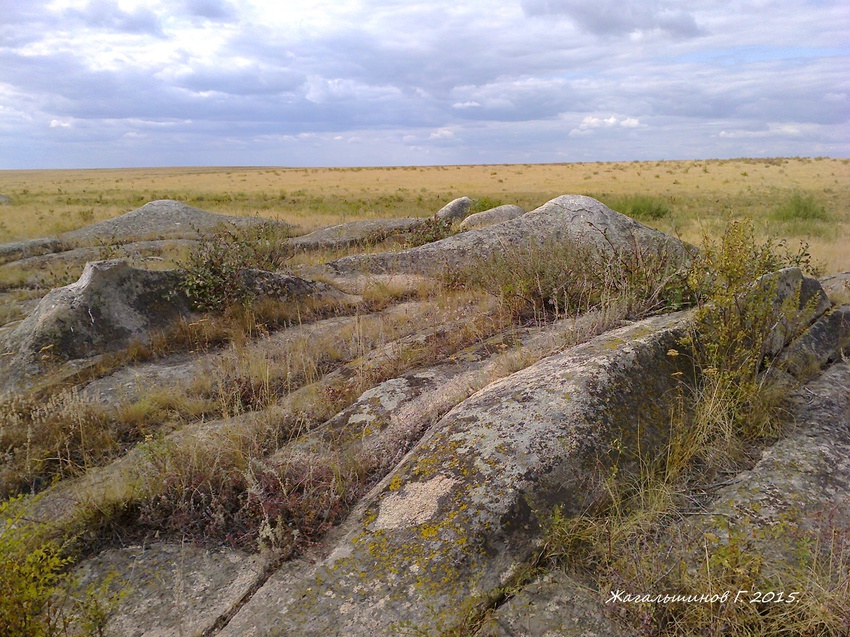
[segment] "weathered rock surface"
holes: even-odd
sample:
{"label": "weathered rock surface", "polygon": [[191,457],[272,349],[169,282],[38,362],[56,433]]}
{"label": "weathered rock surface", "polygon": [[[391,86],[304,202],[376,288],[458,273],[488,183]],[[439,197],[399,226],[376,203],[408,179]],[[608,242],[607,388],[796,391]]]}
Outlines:
{"label": "weathered rock surface", "polygon": [[175,271],[158,272],[134,269],[121,260],[89,263],[78,281],[68,286],[52,290],[39,303],[34,312],[3,338],[0,346],[5,353],[4,363],[12,372],[10,379],[39,370],[42,360],[67,360],[84,358],[125,347],[133,340],[146,341],[153,330],[165,327],[179,317],[189,313],[189,304],[180,284],[180,275]]}
{"label": "weathered rock surface", "polygon": [[526,210],[516,205],[506,204],[484,211],[472,214],[467,217],[459,224],[458,230],[465,231],[488,226],[515,218],[525,214]]}
{"label": "weathered rock surface", "polygon": [[475,637],[616,637],[629,634],[610,619],[608,610],[599,598],[599,594],[582,586],[560,571],[553,571],[524,587],[493,613],[476,633]]}
{"label": "weathered rock surface", "polygon": [[850,272],[846,272],[821,279],[821,285],[832,302],[836,304],[843,304],[850,303]]}
{"label": "weathered rock surface", "polygon": [[[706,540],[698,542],[700,554],[706,551],[713,553],[734,539],[744,553],[762,555],[762,574],[767,578],[789,568],[799,567],[807,554],[800,546],[815,546],[816,538],[825,538],[822,549],[829,550],[833,528],[845,539],[850,532],[850,390],[850,364],[839,363],[830,367],[822,376],[807,384],[792,396],[796,405],[793,413],[796,429],[789,435],[764,451],[758,463],[750,470],[738,474],[730,484],[719,490],[707,514],[691,523],[691,529]],[[805,595],[818,594],[814,591],[804,591]]]}
{"label": "weathered rock surface", "polygon": [[6,195],[0,194],[0,205],[7,205],[11,203],[11,199],[10,197]]}
{"label": "weathered rock surface", "polygon": [[157,200],[146,204],[137,209],[115,218],[103,221],[60,235],[59,239],[66,243],[80,244],[102,242],[126,242],[170,238],[197,239],[228,226],[239,227],[277,223],[264,219],[215,214],[204,211],[174,200]]}
{"label": "weathered rock surface", "polygon": [[425,222],[424,218],[402,218],[374,219],[350,222],[314,231],[314,232],[287,240],[287,245],[294,248],[303,250],[318,249],[329,249],[342,248],[361,243],[370,243],[380,241],[389,237],[411,231]]}
{"label": "weathered rock surface", "polygon": [[523,246],[535,241],[558,240],[589,243],[610,256],[616,253],[626,259],[637,251],[645,253],[661,251],[668,252],[674,261],[686,259],[687,248],[678,240],[654,230],[608,208],[597,200],[585,196],[563,195],[524,215],[495,225],[458,234],[439,241],[403,251],[370,255],[354,255],[331,262],[328,266],[337,272],[361,271],[375,273],[398,272],[421,273],[437,273],[447,267],[452,268],[467,267],[495,252]]}
{"label": "weathered rock surface", "polygon": [[239,276],[241,285],[256,299],[270,298],[281,300],[292,300],[322,302],[355,303],[361,300],[357,296],[347,294],[335,287],[322,282],[313,281],[296,276],[250,268],[240,271]]}
{"label": "weathered rock surface", "polygon": [[161,255],[167,252],[190,248],[197,245],[197,241],[185,239],[172,239],[168,240],[142,241],[104,247],[87,247],[48,252],[40,255],[25,257],[0,265],[0,272],[16,269],[29,271],[29,275],[24,281],[24,285],[34,287],[40,283],[40,270],[60,267],[64,268],[83,267],[87,262],[120,259],[130,261],[137,266],[149,261],[161,260]]}
{"label": "weathered rock surface", "polygon": [[227,549],[207,550],[188,544],[155,543],[151,545],[108,550],[80,565],[75,571],[81,590],[91,585],[95,590],[105,586],[109,594],[118,597],[105,633],[107,637],[132,637],[176,635],[195,637],[208,634],[225,615],[261,580],[268,565],[262,557]]}
{"label": "weathered rock surface", "polygon": [[48,237],[16,241],[8,243],[0,244],[0,263],[6,263],[12,261],[54,252],[59,251],[67,247],[63,242],[55,238]]}
{"label": "weathered rock surface", "polygon": [[448,203],[435,214],[435,219],[455,222],[460,221],[465,218],[468,214],[473,202],[469,197],[460,197]]}
{"label": "weathered rock surface", "polygon": [[[765,345],[766,354],[773,357],[778,355],[794,336],[807,327],[831,307],[831,302],[817,279],[804,276],[798,267],[789,267],[767,275],[759,280],[758,285],[768,289],[775,286],[773,302],[774,306],[788,311],[789,315],[781,318],[772,328]],[[785,307],[790,302],[793,306]]]}
{"label": "weathered rock surface", "polygon": [[834,309],[820,318],[788,347],[782,352],[777,361],[779,368],[789,372],[801,380],[805,380],[821,371],[827,364],[846,358],[850,353],[850,305],[844,305]]}
{"label": "weathered rock surface", "polygon": [[563,504],[568,512],[579,512],[602,496],[600,469],[611,464],[613,447],[636,449],[638,436],[645,453],[663,442],[667,410],[679,381],[681,357],[668,356],[687,319],[680,314],[651,319],[607,334],[493,383],[457,406],[436,423],[397,468],[382,481],[342,529],[346,533],[326,558],[296,577],[275,574],[221,633],[227,635],[345,635],[385,633],[407,621],[430,634],[440,622],[447,627],[458,621],[464,601],[476,595],[485,596],[510,581],[517,568],[528,560],[540,540],[542,517],[556,504]]}

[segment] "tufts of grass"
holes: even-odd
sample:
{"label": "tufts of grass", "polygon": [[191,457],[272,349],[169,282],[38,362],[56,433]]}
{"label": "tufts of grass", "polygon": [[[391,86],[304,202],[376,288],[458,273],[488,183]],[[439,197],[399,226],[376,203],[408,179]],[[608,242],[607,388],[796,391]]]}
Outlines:
{"label": "tufts of grass", "polygon": [[482,289],[497,297],[507,312],[516,320],[546,320],[563,316],[573,316],[606,306],[621,305],[625,307],[625,315],[632,318],[645,316],[682,301],[681,293],[684,288],[684,272],[677,259],[662,248],[643,248],[633,254],[617,253],[610,255],[590,244],[572,241],[548,240],[498,251],[466,271],[449,273],[444,277],[447,287],[468,287]]}
{"label": "tufts of grass", "polygon": [[[639,635],[679,635],[844,634],[847,628],[850,586],[846,575],[850,566],[850,531],[832,523],[826,533],[789,526],[782,529],[751,529],[728,533],[724,542],[688,522],[694,503],[702,502],[719,476],[741,468],[744,449],[755,441],[773,440],[783,425],[781,392],[766,380],[764,346],[774,324],[789,317],[790,308],[774,302],[775,288],[753,285],[753,280],[780,267],[806,262],[805,250],[793,256],[771,243],[758,244],[749,221],[732,221],[719,241],[706,239],[703,251],[693,264],[688,280],[697,304],[694,331],[681,342],[701,372],[693,386],[684,389],[670,418],[670,434],[666,453],[652,458],[638,456],[638,470],[625,476],[612,469],[607,483],[608,503],[601,509],[570,517],[556,508],[548,532],[547,555],[558,564],[593,580],[600,592],[619,590],[634,593],[698,594],[731,591],[806,591],[807,604],[709,604],[674,601],[668,604],[616,604],[617,617]],[[758,543],[767,536],[785,549],[805,548],[795,564],[769,564]],[[674,350],[669,355],[687,355]]]}

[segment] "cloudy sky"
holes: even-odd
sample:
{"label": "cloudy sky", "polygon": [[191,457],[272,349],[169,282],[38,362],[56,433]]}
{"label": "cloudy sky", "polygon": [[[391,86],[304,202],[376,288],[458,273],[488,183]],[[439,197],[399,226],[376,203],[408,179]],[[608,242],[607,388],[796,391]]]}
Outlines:
{"label": "cloudy sky", "polygon": [[850,4],[845,0],[180,0],[0,0],[0,169],[198,165],[344,166],[588,161],[779,156],[850,156]]}

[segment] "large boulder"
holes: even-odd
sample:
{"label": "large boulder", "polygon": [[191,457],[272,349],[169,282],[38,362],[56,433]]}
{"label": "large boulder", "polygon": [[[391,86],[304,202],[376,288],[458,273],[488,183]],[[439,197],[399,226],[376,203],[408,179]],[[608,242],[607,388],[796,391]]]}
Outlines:
{"label": "large boulder", "polygon": [[172,200],[158,200],[147,203],[139,208],[112,219],[105,220],[86,227],[61,234],[59,238],[62,242],[80,245],[106,242],[110,243],[172,238],[197,239],[226,227],[246,227],[274,223],[279,223],[264,219],[215,214]]}
{"label": "large boulder", "polygon": [[468,215],[474,202],[468,197],[460,197],[448,203],[435,214],[435,218],[439,220],[455,222],[460,221]]}
{"label": "large boulder", "polygon": [[182,289],[180,274],[175,271],[149,271],[132,268],[122,260],[88,263],[78,282],[51,291],[41,300],[35,310],[12,331],[4,335],[0,347],[5,354],[3,358],[15,373],[38,371],[42,362],[49,360],[65,361],[84,358],[124,348],[133,341],[148,341],[154,330],[164,328],[180,317],[189,313],[189,303]]}
{"label": "large boulder", "polygon": [[469,215],[459,224],[458,229],[464,231],[480,228],[503,222],[525,214],[525,210],[517,205],[507,204],[487,210]]}
{"label": "large boulder", "polygon": [[369,255],[354,255],[331,262],[327,266],[339,273],[362,271],[374,273],[400,272],[437,274],[447,268],[471,267],[478,261],[494,253],[524,246],[534,242],[557,241],[568,241],[592,245],[605,254],[626,259],[633,258],[635,253],[664,252],[675,260],[686,260],[688,249],[681,241],[650,228],[610,209],[599,201],[585,196],[563,195],[526,214],[498,224],[457,234],[445,239],[407,250]]}
{"label": "large boulder", "polygon": [[665,442],[668,417],[680,379],[688,374],[687,356],[669,356],[688,322],[686,314],[657,317],[605,334],[585,344],[546,359],[482,389],[446,414],[349,517],[329,555],[312,565],[304,561],[273,575],[224,630],[223,635],[375,635],[408,626],[427,634],[458,624],[474,599],[484,607],[526,565],[542,541],[544,520],[555,505],[563,505],[566,513],[576,513],[605,499],[603,484],[613,464],[620,461],[622,476],[634,468],[636,450],[651,454]]}

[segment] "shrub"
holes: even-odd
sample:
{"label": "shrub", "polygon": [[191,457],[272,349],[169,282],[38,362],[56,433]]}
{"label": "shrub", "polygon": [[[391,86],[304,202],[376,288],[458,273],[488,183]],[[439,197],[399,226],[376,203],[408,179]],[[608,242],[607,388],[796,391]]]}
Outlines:
{"label": "shrub", "polygon": [[610,208],[635,219],[660,219],[669,216],[671,212],[669,206],[664,202],[658,199],[648,195],[630,195],[612,201],[609,205]]}
{"label": "shrub", "polygon": [[831,221],[831,216],[825,207],[817,202],[812,194],[795,191],[775,211],[773,216],[777,219],[783,221],[794,221],[798,220],[809,221]]}
{"label": "shrub", "polygon": [[437,241],[448,237],[455,234],[452,221],[448,219],[439,219],[432,217],[424,221],[424,223],[414,228],[407,236],[407,242],[410,247],[416,247]]}
{"label": "shrub", "polygon": [[288,230],[271,224],[264,224],[245,229],[221,231],[191,250],[185,263],[184,287],[195,308],[204,311],[223,310],[233,305],[245,303],[251,300],[251,295],[240,280],[240,272],[248,267],[272,271],[281,269],[290,253],[286,246],[285,239],[289,234]]}
{"label": "shrub", "polygon": [[58,635],[59,610],[56,605],[55,594],[65,578],[62,571],[69,561],[60,555],[59,547],[51,543],[42,543],[35,541],[34,532],[27,530],[20,498],[0,503],[0,634],[9,637],[37,637]]}

